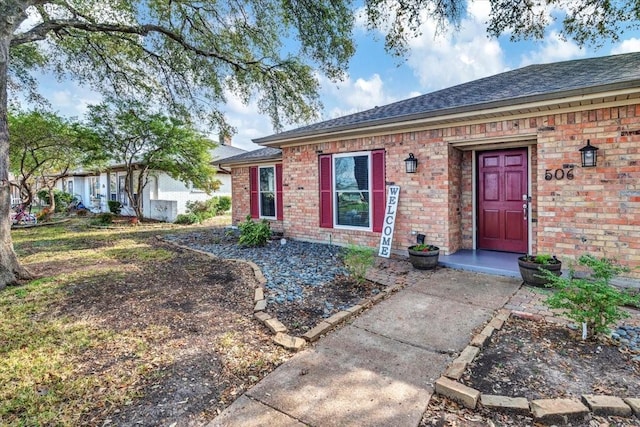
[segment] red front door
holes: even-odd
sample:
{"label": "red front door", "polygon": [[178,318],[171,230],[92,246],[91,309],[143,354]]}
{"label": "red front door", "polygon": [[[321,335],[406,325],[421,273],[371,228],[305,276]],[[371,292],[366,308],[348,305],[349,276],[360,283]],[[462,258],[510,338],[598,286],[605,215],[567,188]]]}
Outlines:
{"label": "red front door", "polygon": [[527,148],[514,149],[482,152],[478,156],[478,249],[485,249],[523,253],[527,253],[528,243],[528,224],[523,196],[528,194]]}

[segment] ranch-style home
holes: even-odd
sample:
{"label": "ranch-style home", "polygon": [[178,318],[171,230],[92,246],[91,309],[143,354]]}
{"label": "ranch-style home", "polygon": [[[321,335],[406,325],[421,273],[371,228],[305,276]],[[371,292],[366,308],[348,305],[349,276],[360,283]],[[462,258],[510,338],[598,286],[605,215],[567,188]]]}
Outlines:
{"label": "ranch-style home", "polygon": [[[232,169],[233,223],[241,222],[248,215],[269,220],[273,228],[289,238],[339,244],[379,246],[390,186],[400,187],[391,248],[394,253],[405,254],[408,245],[415,243],[417,234],[425,234],[427,242],[440,246],[442,255],[486,253],[550,253],[568,261],[586,253],[614,258],[630,268],[640,267],[640,52],[620,55],[528,66],[372,109],[254,140],[265,148],[226,159],[224,164]],[[640,278],[639,268],[629,274]]]}
{"label": "ranch-style home", "polygon": [[[216,168],[216,177],[220,182],[220,187],[213,194],[208,194],[204,191],[193,187],[173,178],[169,174],[159,171],[150,172],[149,182],[144,188],[142,198],[142,208],[145,218],[169,222],[174,222],[179,214],[187,213],[187,202],[204,201],[216,196],[231,196],[231,181],[230,172],[217,164],[225,158],[247,152],[245,150],[232,146],[228,140],[214,148],[211,152],[213,163]],[[113,164],[103,171],[74,171],[57,183],[58,188],[63,191],[77,196],[87,208],[95,212],[109,212],[108,200],[116,200],[122,202],[122,215],[134,215],[135,211],[130,204],[125,191],[126,170],[124,165]]]}

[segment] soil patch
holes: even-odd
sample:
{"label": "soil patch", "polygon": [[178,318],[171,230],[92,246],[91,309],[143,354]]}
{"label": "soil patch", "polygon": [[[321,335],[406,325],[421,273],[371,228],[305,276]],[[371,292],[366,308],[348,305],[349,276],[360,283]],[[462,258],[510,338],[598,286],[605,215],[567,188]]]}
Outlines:
{"label": "soil patch", "polygon": [[640,396],[640,362],[632,360],[633,355],[612,344],[607,340],[593,341],[580,339],[578,332],[557,324],[514,318],[509,318],[502,330],[494,332],[491,342],[470,365],[468,374],[464,378],[464,382],[484,393],[495,394],[532,399],[578,397],[584,394],[601,394],[625,397]]}
{"label": "soil patch", "polygon": [[346,276],[339,276],[333,281],[321,286],[304,288],[302,298],[292,301],[285,301],[281,303],[269,303],[266,312],[275,317],[288,328],[290,334],[300,336],[318,324],[324,319],[341,310],[349,308],[381,292],[382,286],[366,280],[360,283],[353,279]]}
{"label": "soil patch", "polygon": [[[640,362],[632,360],[636,355],[618,347],[608,340],[594,341],[581,341],[577,332],[565,326],[547,322],[522,319],[511,317],[500,330],[494,332],[490,341],[470,365],[460,382],[488,394],[495,394],[532,399],[551,398],[578,398],[583,394],[599,394],[623,397],[636,397],[640,395]],[[468,426],[472,427],[489,426],[526,426],[537,425],[531,416],[507,413],[486,409],[479,404],[477,410],[470,410],[443,396],[433,395],[419,426]],[[638,425],[637,419],[611,416],[592,416],[589,420],[572,422],[572,426],[586,427],[605,426],[629,427]]]}

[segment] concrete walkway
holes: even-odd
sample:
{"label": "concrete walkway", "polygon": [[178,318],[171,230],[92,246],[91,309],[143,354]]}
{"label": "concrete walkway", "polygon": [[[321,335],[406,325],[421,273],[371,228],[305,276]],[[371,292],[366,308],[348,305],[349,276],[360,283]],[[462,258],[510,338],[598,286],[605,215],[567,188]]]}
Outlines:
{"label": "concrete walkway", "polygon": [[398,268],[400,264],[391,262],[379,266],[373,273],[377,281],[406,284],[404,289],[382,301],[345,326],[322,339],[314,346],[299,353],[275,370],[237,400],[212,422],[209,426],[379,426],[417,426],[433,392],[434,381],[442,374],[447,366],[469,342],[474,331],[488,321],[496,310],[504,306],[520,287],[520,280],[441,268],[433,272]]}

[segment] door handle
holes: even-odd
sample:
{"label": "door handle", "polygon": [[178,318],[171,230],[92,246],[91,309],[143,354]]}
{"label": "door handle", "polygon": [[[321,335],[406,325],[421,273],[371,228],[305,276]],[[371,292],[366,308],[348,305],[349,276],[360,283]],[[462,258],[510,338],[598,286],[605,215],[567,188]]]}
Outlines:
{"label": "door handle", "polygon": [[523,211],[524,217],[522,218],[526,221],[528,217],[528,203],[524,203],[523,206]]}

